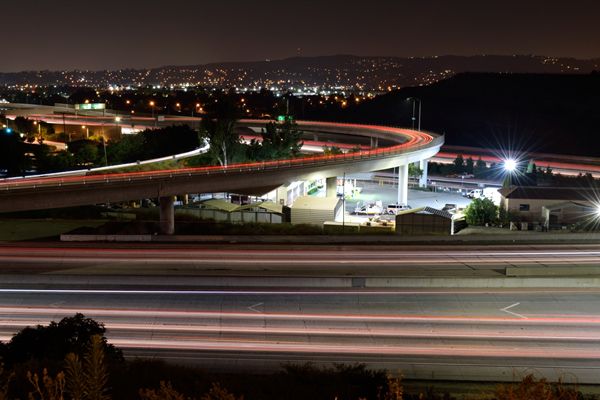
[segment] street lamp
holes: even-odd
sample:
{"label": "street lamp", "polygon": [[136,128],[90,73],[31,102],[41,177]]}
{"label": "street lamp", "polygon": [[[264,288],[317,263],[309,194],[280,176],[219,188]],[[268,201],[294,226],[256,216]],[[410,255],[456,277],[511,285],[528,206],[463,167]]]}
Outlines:
{"label": "street lamp", "polygon": [[515,171],[517,167],[517,161],[513,159],[506,159],[503,164],[506,171],[510,173]]}
{"label": "street lamp", "polygon": [[119,131],[119,124],[121,121],[121,117],[117,116],[116,118],[115,116],[115,127],[117,131],[118,134]]}
{"label": "street lamp", "polygon": [[418,113],[418,131],[421,131],[421,120],[422,100],[419,98],[414,97],[410,97],[406,99],[408,101],[412,100],[412,128],[414,131],[415,125],[415,119],[416,121],[415,114],[415,109],[416,104],[417,100],[419,104]]}
{"label": "street lamp", "polygon": [[86,139],[89,139],[89,128],[87,126],[83,125],[82,124],[81,128],[86,131]]}
{"label": "street lamp", "polygon": [[154,121],[154,126],[156,127],[155,110],[154,111],[155,103],[154,101],[150,101],[149,104],[151,106],[152,114],[152,118]]}
{"label": "street lamp", "polygon": [[505,170],[507,174],[503,184],[504,187],[508,187],[512,186],[512,177],[518,166],[518,161],[514,159],[510,158],[509,159],[505,159],[503,162],[503,169]]}
{"label": "street lamp", "polygon": [[104,152],[105,166],[108,166],[107,156],[106,145],[106,140],[105,136],[102,136],[102,140]]}
{"label": "street lamp", "polygon": [[41,139],[41,125],[38,121],[34,121],[34,125],[37,125],[38,131],[38,140]]}

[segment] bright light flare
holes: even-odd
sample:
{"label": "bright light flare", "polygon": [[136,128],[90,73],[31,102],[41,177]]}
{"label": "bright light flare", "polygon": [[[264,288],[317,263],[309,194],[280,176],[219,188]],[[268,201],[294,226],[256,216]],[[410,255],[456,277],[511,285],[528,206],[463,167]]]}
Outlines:
{"label": "bright light flare", "polygon": [[506,159],[504,162],[504,169],[509,172],[512,172],[516,170],[518,162],[514,159]]}

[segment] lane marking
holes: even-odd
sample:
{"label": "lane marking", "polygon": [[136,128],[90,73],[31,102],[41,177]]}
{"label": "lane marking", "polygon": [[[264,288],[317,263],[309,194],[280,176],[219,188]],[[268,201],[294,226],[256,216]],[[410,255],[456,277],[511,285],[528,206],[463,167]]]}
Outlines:
{"label": "lane marking", "polygon": [[255,308],[265,304],[262,302],[260,302],[246,308],[257,313],[263,313]]}
{"label": "lane marking", "polygon": [[511,305],[501,309],[499,310],[519,318],[524,319],[529,319],[525,316],[509,310],[512,308],[520,305],[520,302],[518,302]]}

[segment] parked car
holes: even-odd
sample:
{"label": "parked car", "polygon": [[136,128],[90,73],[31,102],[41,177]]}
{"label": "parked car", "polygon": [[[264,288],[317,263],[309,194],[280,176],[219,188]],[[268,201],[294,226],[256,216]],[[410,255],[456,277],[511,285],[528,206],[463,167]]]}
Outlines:
{"label": "parked car", "polygon": [[411,206],[404,204],[395,203],[393,204],[389,204],[388,203],[386,211],[388,215],[389,214],[395,215],[402,211],[408,210],[411,209]]}
{"label": "parked car", "polygon": [[354,212],[355,214],[366,215],[372,215],[381,214],[383,211],[382,202],[380,201],[364,204],[359,203],[355,208]]}
{"label": "parked car", "polygon": [[444,207],[443,206],[442,211],[455,212],[457,209],[457,205],[452,203],[446,203]]}

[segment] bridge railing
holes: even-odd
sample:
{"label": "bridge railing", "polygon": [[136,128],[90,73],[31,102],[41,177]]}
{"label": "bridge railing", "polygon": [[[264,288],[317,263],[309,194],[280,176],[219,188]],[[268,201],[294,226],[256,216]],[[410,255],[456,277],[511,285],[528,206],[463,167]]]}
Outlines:
{"label": "bridge railing", "polygon": [[[166,170],[108,174],[100,175],[72,176],[57,178],[26,179],[0,182],[0,192],[5,191],[31,189],[43,187],[58,187],[80,185],[95,185],[104,183],[129,182],[136,182],[169,178],[204,175],[212,175],[259,171],[265,170],[299,168],[310,166],[315,167],[369,160],[383,159],[439,146],[444,143],[444,136],[431,134],[426,132],[379,126],[363,126],[355,124],[337,124],[345,125],[349,128],[368,130],[373,130],[373,133],[396,135],[409,138],[405,142],[392,146],[333,155],[321,155],[279,160],[234,164],[223,166],[211,166]],[[306,125],[311,123],[307,121],[302,122]],[[324,123],[316,122],[315,125]]]}

